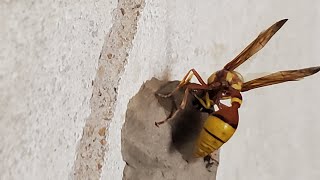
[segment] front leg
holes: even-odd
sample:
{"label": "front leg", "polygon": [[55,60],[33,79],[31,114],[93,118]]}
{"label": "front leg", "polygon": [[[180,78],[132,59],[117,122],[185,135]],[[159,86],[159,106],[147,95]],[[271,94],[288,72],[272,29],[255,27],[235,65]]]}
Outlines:
{"label": "front leg", "polygon": [[[155,124],[158,128],[159,126],[160,125],[170,120],[175,118],[178,113],[186,107],[188,97],[189,93],[189,89],[187,88],[186,88],[183,99],[180,105],[176,111],[174,112],[172,111],[168,117],[166,119],[162,121],[156,122],[155,123]],[[176,103],[173,103],[173,107],[175,104]]]}
{"label": "front leg", "polygon": [[190,81],[192,78],[194,74],[195,76],[201,85],[202,86],[207,88],[208,86],[203,80],[196,70],[194,69],[189,70],[188,72],[180,82],[179,84],[171,93],[167,94],[162,94],[158,93],[157,95],[161,97],[166,98],[170,97],[177,91],[181,88],[190,83]]}
{"label": "front leg", "polygon": [[207,86],[203,86],[199,84],[191,83],[190,83],[186,85],[186,87],[182,101],[180,105],[177,110],[173,113],[170,114],[165,120],[157,122],[155,122],[155,125],[158,127],[162,124],[170,120],[175,118],[178,113],[186,107],[188,101],[188,97],[190,92],[190,90],[207,90],[208,87]]}

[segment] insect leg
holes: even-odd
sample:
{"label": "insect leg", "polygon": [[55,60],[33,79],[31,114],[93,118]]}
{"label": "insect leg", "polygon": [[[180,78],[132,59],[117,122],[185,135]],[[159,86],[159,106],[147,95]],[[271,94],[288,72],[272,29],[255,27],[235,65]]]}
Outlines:
{"label": "insect leg", "polygon": [[179,112],[185,108],[187,102],[189,91],[189,90],[190,89],[186,88],[183,98],[183,99],[178,109],[173,113],[171,111],[171,113],[166,119],[162,121],[156,122],[155,123],[156,126],[159,127],[159,125],[164,123],[170,120],[175,118],[175,117]]}
{"label": "insect leg", "polygon": [[215,154],[216,153],[212,153],[209,155],[212,161],[213,160],[217,166],[218,164],[219,166],[219,161],[216,159]]}
{"label": "insect leg", "polygon": [[195,98],[197,98],[200,103],[204,108],[209,109],[210,109],[213,103],[213,102],[214,101],[210,100],[208,92],[206,92],[205,97],[205,101],[199,97],[195,94],[194,93]]}
{"label": "insect leg", "polygon": [[156,126],[159,127],[159,125],[164,123],[175,116],[177,115],[175,114],[177,114],[179,110],[176,105],[176,104],[172,98],[172,107],[171,111],[169,115],[166,119],[162,121],[156,122],[155,123]]}
{"label": "insect leg", "polygon": [[202,86],[206,86],[207,88],[207,85],[203,80],[196,70],[194,69],[189,70],[188,72],[180,82],[179,84],[171,93],[167,94],[160,94],[158,93],[157,95],[164,98],[167,98],[171,96],[178,90],[182,87],[188,84],[192,78],[193,76],[194,75]]}
{"label": "insect leg", "polygon": [[183,99],[179,108],[182,109],[184,109],[187,103],[187,101],[189,93],[189,88],[185,88],[187,89],[185,90]]}
{"label": "insect leg", "polygon": [[[182,110],[183,109],[184,109],[187,103],[188,97],[188,93],[189,95],[190,90],[208,90],[209,87],[194,83],[190,83],[184,86],[186,86],[186,89],[183,100],[180,106]],[[207,107],[210,106],[211,108],[211,102],[209,98],[209,94],[207,92],[206,94],[206,98],[204,103],[203,99],[201,103],[200,99],[202,99],[198,97],[194,94],[195,97],[199,100],[201,104],[205,106],[203,107]],[[203,104],[202,103],[203,101]]]}
{"label": "insect leg", "polygon": [[203,81],[203,80],[196,70],[194,69],[192,69],[188,72],[192,71],[194,75],[195,75],[197,79],[200,83],[201,85],[206,86],[208,85]]}
{"label": "insect leg", "polygon": [[159,125],[164,123],[172,119],[182,110],[186,107],[188,99],[188,96],[190,92],[190,90],[204,90],[208,89],[208,86],[205,85],[205,86],[199,84],[193,83],[189,83],[185,85],[186,87],[184,94],[183,99],[180,105],[176,111],[171,115],[171,114],[164,120],[163,121],[155,122],[155,124],[158,128],[159,126]]}
{"label": "insect leg", "polygon": [[158,128],[159,126],[160,125],[170,120],[175,118],[175,116],[183,109],[178,108],[180,109],[177,109],[174,113],[173,112],[171,116],[169,115],[166,119],[162,121],[156,122],[155,123],[155,124]]}

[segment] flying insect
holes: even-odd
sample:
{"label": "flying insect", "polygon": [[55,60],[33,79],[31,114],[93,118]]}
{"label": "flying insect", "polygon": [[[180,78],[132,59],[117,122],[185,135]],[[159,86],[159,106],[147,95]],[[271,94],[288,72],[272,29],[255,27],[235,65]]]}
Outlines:
{"label": "flying insect", "polygon": [[[253,89],[285,82],[290,81],[297,81],[303,78],[314,74],[320,71],[320,66],[294,70],[281,71],[246,82],[244,82],[241,74],[235,71],[235,69],[264,47],[272,37],[288,20],[284,19],[277,22],[264,31],[259,34],[257,38],[250,43],[241,53],[223,67],[223,69],[213,73],[209,77],[206,83],[195,69],[191,69],[184,77],[176,88],[170,94],[159,94],[157,95],[166,98],[170,97],[179,89],[185,89],[183,99],[178,109],[163,121],[157,122],[154,124],[158,126],[175,117],[179,112],[185,108],[188,99],[188,95],[191,94],[199,101],[203,109],[214,109],[214,104],[219,108],[213,111],[209,115],[204,124],[195,146],[194,155],[196,157],[203,157],[208,155],[218,149],[232,137],[237,128],[239,120],[238,109],[240,108],[242,101],[242,97],[241,92],[245,92]],[[224,105],[219,101],[228,99],[231,102],[231,106]],[[195,76],[199,83],[194,83],[190,82],[193,76]]]}

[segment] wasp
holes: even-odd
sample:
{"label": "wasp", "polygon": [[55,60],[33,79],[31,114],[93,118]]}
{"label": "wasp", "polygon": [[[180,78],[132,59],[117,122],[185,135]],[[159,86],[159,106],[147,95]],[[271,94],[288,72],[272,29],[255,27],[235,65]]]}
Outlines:
{"label": "wasp", "polygon": [[[245,92],[253,89],[285,82],[290,81],[297,81],[303,78],[314,74],[320,71],[320,66],[294,70],[279,71],[247,82],[245,82],[241,74],[234,70],[264,47],[276,32],[286,23],[288,19],[284,19],[275,23],[267,29],[260,33],[257,38],[252,41],[241,53],[223,67],[223,69],[213,73],[209,77],[206,83],[195,69],[191,69],[184,77],[173,91],[168,94],[159,94],[157,95],[166,98],[171,97],[174,93],[180,89],[185,89],[183,99],[178,109],[163,121],[154,123],[158,126],[175,117],[177,113],[185,108],[188,99],[188,95],[192,94],[203,108],[208,110],[213,109],[217,106],[217,110],[211,112],[205,121],[199,136],[195,144],[194,157],[204,157],[219,149],[220,147],[230,139],[237,129],[239,118],[238,110],[242,103],[242,97],[241,92]],[[230,100],[230,107],[220,102],[221,100]],[[199,83],[194,83],[190,82],[193,76],[195,76]]]}

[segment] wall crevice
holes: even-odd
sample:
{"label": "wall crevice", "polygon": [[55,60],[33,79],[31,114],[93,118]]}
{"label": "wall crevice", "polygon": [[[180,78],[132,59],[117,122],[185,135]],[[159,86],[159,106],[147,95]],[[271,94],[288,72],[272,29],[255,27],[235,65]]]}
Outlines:
{"label": "wall crevice", "polygon": [[145,3],[143,0],[119,0],[117,7],[113,12],[113,24],[109,32],[106,37],[105,41],[99,60],[96,76],[93,82],[93,93],[90,101],[91,113],[86,121],[82,137],[78,145],[77,150],[76,159],[74,165],[74,179],[100,179],[105,158],[107,154],[107,140],[109,124],[113,117],[118,93],[117,91],[120,79],[124,71],[127,61],[128,53],[132,46],[132,42],[137,31],[137,24]]}

